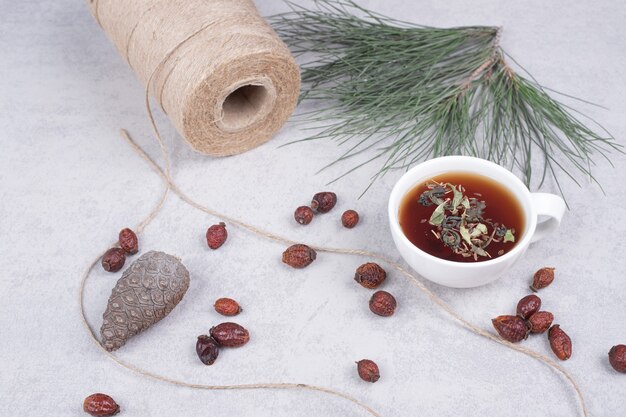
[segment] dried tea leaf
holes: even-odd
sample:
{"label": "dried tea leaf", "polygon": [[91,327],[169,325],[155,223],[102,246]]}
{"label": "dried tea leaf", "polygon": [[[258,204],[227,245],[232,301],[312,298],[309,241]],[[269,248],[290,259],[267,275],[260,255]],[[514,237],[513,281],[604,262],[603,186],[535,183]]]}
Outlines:
{"label": "dried tea leaf", "polygon": [[436,205],[440,205],[440,204],[444,203],[444,201],[443,197],[445,196],[446,192],[446,191],[445,187],[439,184],[435,183],[434,183],[430,185],[429,184],[430,191],[427,193],[429,193],[429,197],[432,203]]}
{"label": "dried tea leaf", "polygon": [[473,246],[472,249],[473,252],[480,256],[490,257],[489,256],[489,254],[482,248],[478,246]]}
{"label": "dried tea leaf", "polygon": [[457,207],[460,205],[463,198],[463,194],[460,190],[460,184],[458,190],[457,187],[450,183],[446,184],[452,189],[453,193],[453,198],[451,208],[452,206],[452,213],[455,214],[457,213]]}
{"label": "dried tea leaf", "polygon": [[446,203],[444,202],[440,204],[439,204],[435,210],[433,212],[429,220],[429,224],[436,226],[441,225],[444,219],[445,207]]}
{"label": "dried tea leaf", "polygon": [[479,224],[475,226],[474,230],[472,231],[470,235],[471,237],[475,237],[479,236],[483,234],[487,234],[488,232],[487,226],[485,224],[479,223]]}
{"label": "dried tea leaf", "polygon": [[466,225],[462,224],[459,229],[459,231],[462,237],[468,244],[473,245],[471,238],[472,237],[468,230],[465,226]]}
{"label": "dried tea leaf", "polygon": [[509,242],[515,242],[515,237],[511,229],[507,229],[505,236],[504,234],[504,239],[503,241],[504,243]]}

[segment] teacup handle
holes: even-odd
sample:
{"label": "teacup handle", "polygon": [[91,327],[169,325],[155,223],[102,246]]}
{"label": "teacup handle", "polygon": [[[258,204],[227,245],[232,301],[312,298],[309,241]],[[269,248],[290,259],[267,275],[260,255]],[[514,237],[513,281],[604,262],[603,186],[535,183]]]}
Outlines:
{"label": "teacup handle", "polygon": [[566,205],[564,200],[560,197],[556,195],[547,193],[531,193],[531,199],[536,210],[538,216],[545,216],[548,218],[540,222],[538,221],[535,232],[531,239],[531,242],[535,242],[540,240],[557,230],[560,224],[562,218],[566,210]]}

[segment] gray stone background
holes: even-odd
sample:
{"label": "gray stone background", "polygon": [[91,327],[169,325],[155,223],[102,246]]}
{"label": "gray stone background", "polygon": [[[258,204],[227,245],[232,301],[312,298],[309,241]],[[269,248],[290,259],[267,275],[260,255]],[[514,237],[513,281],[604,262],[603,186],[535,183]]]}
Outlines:
{"label": "gray stone background", "polygon": [[[77,297],[80,275],[89,262],[113,240],[121,227],[136,225],[157,201],[163,187],[158,177],[116,134],[120,127],[128,128],[153,157],[159,158],[143,105],[143,88],[100,30],[81,1],[58,0],[53,2],[0,0],[0,366],[0,414],[26,416],[80,416],[83,397],[93,392],[109,392],[123,407],[123,416],[363,416],[367,414],[345,401],[317,393],[297,391],[199,391],[145,379],[111,362],[91,343],[80,321]],[[352,282],[353,271],[365,258],[324,254],[308,269],[294,272],[279,262],[283,247],[231,226],[229,242],[219,251],[208,251],[203,240],[206,228],[217,221],[170,196],[161,214],[140,237],[142,250],[157,249],[181,256],[192,274],[192,285],[183,302],[164,322],[127,344],[118,356],[154,372],[197,383],[301,382],[336,388],[365,402],[385,416],[575,416],[580,412],[571,387],[558,374],[537,361],[473,335],[453,321],[404,278],[392,271],[384,288],[398,297],[397,315],[386,319],[373,316],[366,306],[371,293]],[[582,188],[564,180],[570,208],[557,234],[531,247],[524,258],[503,279],[484,287],[462,291],[426,284],[472,322],[490,329],[490,317],[513,312],[517,300],[525,294],[533,271],[547,264],[558,268],[554,285],[541,293],[544,305],[574,340],[574,356],[563,365],[579,382],[593,416],[626,415],[626,379],[608,366],[607,353],[612,344],[626,343],[626,290],[624,274],[625,157],[614,156],[615,169],[600,159],[595,173],[607,193],[586,182]],[[191,152],[161,113],[156,114],[172,153],[175,180],[196,200],[255,224],[307,242],[374,250],[398,259],[386,223],[386,198],[400,172],[391,173],[357,201],[376,165],[362,170],[329,187],[341,197],[337,208],[303,229],[292,220],[292,211],[348,166],[313,174],[344,151],[331,142],[315,142],[282,148],[278,146],[306,134],[290,123],[269,143],[237,157],[214,159]],[[547,86],[602,104],[607,110],[576,103],[576,107],[597,119],[622,142],[625,134],[626,5],[621,1],[413,1],[359,2],[385,14],[432,26],[503,25],[503,47]],[[224,350],[214,367],[200,366],[194,351],[195,337],[222,320],[211,308],[215,297],[236,297],[246,309],[236,320],[251,330],[251,343],[239,350]],[[116,276],[97,269],[88,283],[86,294],[88,319],[97,326]],[[378,361],[383,376],[377,384],[365,384],[356,377],[354,361],[367,357]],[[362,224],[350,231],[340,228],[339,214],[349,207],[362,213]],[[547,339],[539,335],[523,344],[551,356]],[[282,2],[256,2],[265,16],[285,9]]]}

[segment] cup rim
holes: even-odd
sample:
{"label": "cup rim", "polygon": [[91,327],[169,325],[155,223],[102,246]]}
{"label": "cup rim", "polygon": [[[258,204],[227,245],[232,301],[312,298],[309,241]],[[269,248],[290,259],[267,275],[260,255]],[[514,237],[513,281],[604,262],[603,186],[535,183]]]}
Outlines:
{"label": "cup rim", "polygon": [[[476,157],[456,155],[433,158],[416,165],[401,176],[394,185],[390,194],[388,205],[388,210],[390,225],[394,234],[398,235],[402,243],[421,256],[443,266],[454,266],[469,269],[475,269],[505,262],[515,257],[529,245],[536,228],[537,220],[536,210],[530,196],[530,192],[523,182],[509,170],[491,161]],[[525,221],[526,225],[523,237],[512,249],[503,255],[493,259],[475,262],[461,262],[442,259],[428,253],[419,248],[407,238],[399,224],[398,211],[403,198],[409,190],[429,175],[428,173],[419,179],[415,180],[411,186],[399,196],[400,191],[399,186],[409,177],[413,176],[418,171],[423,170],[425,165],[433,165],[444,162],[450,165],[449,169],[431,173],[434,175],[449,171],[454,171],[454,163],[462,160],[469,161],[475,164],[480,164],[490,166],[508,178],[518,186],[517,190],[504,184],[496,178],[485,173],[478,171],[479,174],[491,178],[510,190],[523,206],[528,205],[529,211],[523,210],[526,216]]]}

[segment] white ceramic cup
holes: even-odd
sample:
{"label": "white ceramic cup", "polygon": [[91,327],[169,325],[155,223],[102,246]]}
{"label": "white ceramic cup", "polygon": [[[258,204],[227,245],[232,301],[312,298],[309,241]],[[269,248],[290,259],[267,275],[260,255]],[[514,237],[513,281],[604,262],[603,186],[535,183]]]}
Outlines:
{"label": "white ceramic cup", "polygon": [[[500,277],[523,255],[530,244],[543,238],[556,230],[566,209],[565,201],[557,195],[544,193],[531,193],[525,185],[514,174],[497,164],[478,158],[462,156],[448,156],[429,160],[416,166],[403,175],[394,186],[389,199],[388,210],[391,232],[396,246],[405,261],[422,276],[434,282],[448,287],[465,288],[475,287],[489,283]],[[490,178],[501,184],[513,193],[521,205],[525,218],[525,229],[520,240],[513,249],[498,258],[476,262],[458,262],[440,259],[423,251],[413,244],[404,234],[399,223],[399,207],[406,194],[417,185],[435,176],[451,171],[476,173]],[[538,223],[538,216],[542,216],[542,221]]]}

